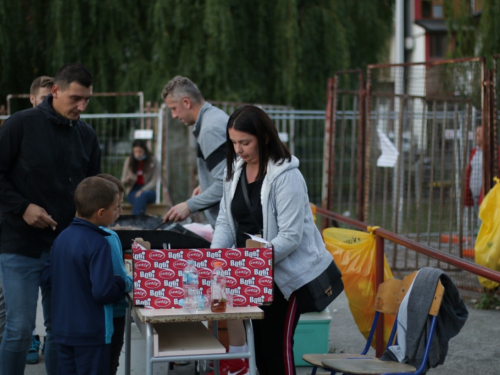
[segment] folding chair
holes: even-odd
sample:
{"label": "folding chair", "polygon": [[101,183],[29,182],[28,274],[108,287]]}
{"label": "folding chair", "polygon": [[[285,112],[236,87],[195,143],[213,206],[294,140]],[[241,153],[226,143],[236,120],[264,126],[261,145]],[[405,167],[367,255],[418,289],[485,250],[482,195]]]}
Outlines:
{"label": "folding chair", "polygon": [[[380,314],[390,314],[396,317],[401,303],[418,272],[418,270],[406,276],[403,280],[393,279],[387,280],[381,284],[378,289],[374,305],[375,314],[371,329],[364,348],[360,354],[351,354],[345,353],[335,354],[331,353],[325,354],[305,354],[302,356],[303,360],[311,364],[313,367],[311,375],[315,375],[318,368],[331,371],[331,375],[335,374],[335,370],[331,369],[325,362],[330,360],[334,361],[341,360],[375,360],[375,357],[366,355],[371,345]],[[397,326],[397,319],[392,328],[391,334],[388,341],[387,347],[393,344],[395,338]]]}
{"label": "folding chair", "polygon": [[[425,345],[424,355],[418,369],[411,365],[393,361],[382,361],[376,358],[366,358],[362,359],[349,357],[332,359],[322,359],[322,367],[328,369],[333,373],[338,372],[344,374],[365,374],[392,375],[413,374],[417,375],[422,373],[425,369],[433,336],[436,330],[437,318],[443,297],[444,293],[444,288],[440,280],[438,282],[434,294],[433,301],[428,313],[431,318],[431,324],[428,336]],[[404,297],[411,283],[406,288],[403,284],[401,295]],[[395,328],[393,328],[393,335],[395,332]],[[402,299],[398,299],[400,304]],[[392,342],[392,336],[389,342]]]}

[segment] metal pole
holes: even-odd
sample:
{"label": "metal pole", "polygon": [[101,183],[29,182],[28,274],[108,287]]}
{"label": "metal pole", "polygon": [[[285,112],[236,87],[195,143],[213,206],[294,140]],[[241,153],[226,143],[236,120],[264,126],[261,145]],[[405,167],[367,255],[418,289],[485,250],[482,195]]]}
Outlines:
{"label": "metal pole", "polygon": [[[376,289],[378,290],[379,285],[384,282],[384,239],[381,237],[376,235],[376,260],[375,264],[376,272]],[[377,323],[376,330],[376,357],[382,356],[384,349],[384,314],[382,314],[381,318],[379,318]],[[375,229],[374,233],[377,231]]]}

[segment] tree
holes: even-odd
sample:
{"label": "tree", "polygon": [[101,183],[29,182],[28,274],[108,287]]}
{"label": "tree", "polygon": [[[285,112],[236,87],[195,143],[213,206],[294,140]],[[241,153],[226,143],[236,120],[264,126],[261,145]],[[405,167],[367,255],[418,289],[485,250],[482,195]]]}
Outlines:
{"label": "tree", "polygon": [[[230,0],[154,0],[147,2],[132,0],[84,0],[77,2],[58,0],[37,1],[31,0],[10,1],[4,0],[0,2],[0,21],[2,25],[0,67],[0,105],[7,94],[27,92],[30,83],[38,75],[53,75],[63,63],[77,61],[87,66],[95,77],[94,92],[124,91],[144,91],[146,100],[161,100],[160,93],[165,83],[176,74],[188,76],[198,84],[207,99],[246,102],[292,105],[299,108],[324,108],[326,79],[337,70],[361,67],[380,61],[386,51],[392,32],[393,0],[363,0],[351,1],[329,0],[258,0],[252,1]],[[94,112],[136,110],[132,102],[115,102],[98,99],[91,107]]]}
{"label": "tree", "polygon": [[463,57],[470,57],[480,55],[486,57],[488,65],[491,66],[491,58],[496,54],[500,53],[500,30],[496,24],[500,16],[500,0],[484,0],[482,11],[478,14],[473,14],[471,10],[470,1],[464,0],[445,0],[444,4],[449,33],[449,39],[453,47],[450,52],[450,57],[456,58]]}

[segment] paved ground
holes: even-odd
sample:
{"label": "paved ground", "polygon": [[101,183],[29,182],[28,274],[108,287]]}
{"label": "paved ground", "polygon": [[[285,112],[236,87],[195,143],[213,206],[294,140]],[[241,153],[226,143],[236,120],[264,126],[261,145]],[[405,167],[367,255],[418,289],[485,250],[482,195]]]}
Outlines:
{"label": "paved ground", "polygon": [[[450,341],[449,352],[444,365],[431,370],[427,373],[435,375],[457,375],[467,374],[498,375],[500,371],[500,310],[477,310],[472,308],[473,298],[478,296],[463,294],[469,308],[469,319],[459,335]],[[348,307],[347,299],[343,293],[329,308],[332,318],[329,330],[330,344],[330,351],[359,353],[364,344],[364,339],[357,329]],[[132,342],[133,353],[132,358],[132,374],[145,374],[145,344],[138,330],[134,330]],[[194,366],[192,364],[187,366],[177,366],[169,374],[178,375],[194,375]],[[27,365],[25,374],[45,374],[43,363],[36,365]],[[167,374],[167,366],[164,364],[155,364],[155,374]],[[310,367],[297,367],[297,375],[303,375],[310,374]],[[125,374],[122,366],[118,371],[119,375]]]}

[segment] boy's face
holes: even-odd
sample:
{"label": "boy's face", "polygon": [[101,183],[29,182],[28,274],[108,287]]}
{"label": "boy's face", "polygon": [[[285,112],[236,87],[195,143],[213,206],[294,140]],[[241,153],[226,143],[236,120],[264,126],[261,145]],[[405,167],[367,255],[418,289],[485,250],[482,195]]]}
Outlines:
{"label": "boy's face", "polygon": [[34,107],[38,106],[45,98],[47,96],[52,93],[51,92],[51,87],[40,87],[37,94],[35,95],[30,95],[30,101]]}
{"label": "boy's face", "polygon": [[112,204],[106,209],[101,209],[99,210],[98,221],[99,219],[98,225],[100,226],[107,227],[111,224],[116,220],[115,217],[118,217],[120,213],[121,208],[121,204],[119,199],[119,195],[116,195],[114,200]]}
{"label": "boy's face", "polygon": [[119,202],[118,209],[115,213],[115,218],[114,216],[113,222],[117,220],[123,212],[122,205],[123,201],[124,193],[119,193]]}

